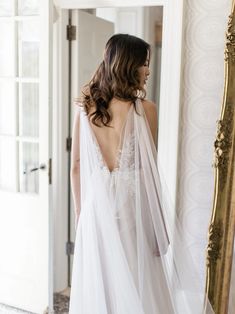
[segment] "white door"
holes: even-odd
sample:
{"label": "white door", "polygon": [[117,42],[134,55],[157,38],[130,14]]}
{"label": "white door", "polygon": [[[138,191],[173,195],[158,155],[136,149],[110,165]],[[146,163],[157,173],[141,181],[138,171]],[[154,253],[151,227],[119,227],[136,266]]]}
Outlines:
{"label": "white door", "polygon": [[73,71],[72,76],[72,89],[74,97],[78,96],[81,90],[82,86],[90,80],[92,75],[96,69],[99,64],[102,60],[104,48],[107,41],[114,33],[114,23],[108,21],[98,17],[92,14],[79,10],[73,10],[72,15],[72,24],[76,26],[77,32],[76,37],[76,41],[72,41],[72,57],[73,55],[72,63],[72,67]]}
{"label": "white door", "polygon": [[49,181],[50,137],[50,131],[49,127],[51,106],[51,64],[50,60],[52,19],[51,1],[39,1],[14,0],[10,1],[2,1],[0,7],[0,146],[0,303],[5,304],[36,313],[42,313],[52,300],[50,257],[51,230],[50,221],[52,207],[48,206],[51,186]]}
{"label": "white door", "polygon": [[[105,20],[97,17],[96,16],[80,10],[73,10],[72,15],[72,24],[75,25],[77,30],[76,35],[76,40],[72,42],[72,93],[73,97],[79,96],[83,85],[88,83],[97,67],[102,60],[103,56],[104,48],[107,41],[114,33],[114,23]],[[71,238],[74,240],[75,235],[73,227],[71,230]],[[72,215],[71,225],[74,226],[74,216]],[[72,118],[74,111],[74,105],[72,108]],[[72,212],[74,212],[73,209],[73,204],[72,207]]]}

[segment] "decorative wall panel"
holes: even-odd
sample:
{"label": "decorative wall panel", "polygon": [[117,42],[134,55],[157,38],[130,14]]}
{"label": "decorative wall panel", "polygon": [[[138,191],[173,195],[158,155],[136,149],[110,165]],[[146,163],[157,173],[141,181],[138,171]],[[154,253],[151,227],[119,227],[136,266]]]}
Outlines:
{"label": "decorative wall panel", "polygon": [[178,214],[184,226],[185,240],[195,259],[200,268],[201,279],[205,279],[205,260],[207,240],[207,235],[210,217],[212,209],[212,202],[214,186],[214,177],[212,165],[213,159],[213,143],[215,139],[216,129],[216,122],[219,118],[220,108],[222,103],[224,76],[224,57],[225,33],[227,26],[227,21],[231,5],[231,0],[216,0],[212,1],[196,0],[187,0],[185,3],[184,52],[183,61],[184,65],[183,72],[182,104],[181,108],[180,123],[179,163],[178,182],[179,186],[178,195]]}

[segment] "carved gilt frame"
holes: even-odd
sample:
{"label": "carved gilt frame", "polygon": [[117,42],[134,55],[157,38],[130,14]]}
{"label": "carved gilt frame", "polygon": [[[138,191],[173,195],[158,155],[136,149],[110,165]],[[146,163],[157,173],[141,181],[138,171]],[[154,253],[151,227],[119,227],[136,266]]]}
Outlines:
{"label": "carved gilt frame", "polygon": [[208,235],[206,285],[206,292],[216,314],[226,314],[228,310],[231,275],[232,260],[234,243],[235,223],[235,0],[233,0],[231,13],[229,17],[226,35],[225,56],[225,72],[223,100],[220,117],[218,123],[216,139],[214,145],[215,149],[214,154],[214,169],[215,174],[213,207],[210,225]]}

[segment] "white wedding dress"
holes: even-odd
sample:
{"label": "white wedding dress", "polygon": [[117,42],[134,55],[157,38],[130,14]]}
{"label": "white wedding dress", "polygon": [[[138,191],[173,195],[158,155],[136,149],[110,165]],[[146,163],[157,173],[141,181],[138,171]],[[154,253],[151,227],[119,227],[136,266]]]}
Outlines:
{"label": "white wedding dress", "polygon": [[196,267],[183,243],[181,228],[172,212],[159,175],[156,150],[141,101],[136,100],[137,114],[133,105],[129,110],[122,131],[115,169],[110,171],[104,159],[100,148],[87,116],[82,108],[77,107],[80,112],[80,156],[81,212],[76,232],[69,314],[191,314],[214,313],[204,295],[204,285],[200,282]]}

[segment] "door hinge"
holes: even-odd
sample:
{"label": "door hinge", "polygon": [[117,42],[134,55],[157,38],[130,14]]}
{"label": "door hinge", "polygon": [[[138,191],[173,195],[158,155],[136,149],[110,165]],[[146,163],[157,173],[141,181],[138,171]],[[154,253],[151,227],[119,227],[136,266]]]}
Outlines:
{"label": "door hinge", "polygon": [[67,25],[67,40],[72,41],[72,40],[76,40],[76,26],[74,25]]}
{"label": "door hinge", "polygon": [[69,153],[71,151],[72,139],[71,137],[70,137],[66,139],[66,149]]}
{"label": "door hinge", "polygon": [[66,254],[69,255],[73,255],[74,253],[74,242],[67,242],[66,245]]}
{"label": "door hinge", "polygon": [[48,172],[49,184],[52,184],[52,159],[50,158],[48,162]]}

